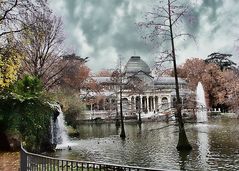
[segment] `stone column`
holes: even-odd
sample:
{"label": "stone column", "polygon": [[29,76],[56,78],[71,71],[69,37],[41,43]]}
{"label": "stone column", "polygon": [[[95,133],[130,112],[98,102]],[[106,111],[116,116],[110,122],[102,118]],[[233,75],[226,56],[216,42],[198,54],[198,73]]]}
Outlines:
{"label": "stone column", "polygon": [[144,105],[143,100],[143,96],[141,96],[141,106],[140,110],[142,113]]}
{"label": "stone column", "polygon": [[135,112],[137,109],[137,97],[136,95],[134,99],[135,103]]}
{"label": "stone column", "polygon": [[153,101],[153,99],[151,95],[150,97],[150,111],[152,111],[153,105],[152,107]]}
{"label": "stone column", "polygon": [[169,108],[172,108],[172,101],[171,97],[168,97],[168,104]]}
{"label": "stone column", "polygon": [[147,112],[149,112],[149,96],[146,97],[147,103]]}
{"label": "stone column", "polygon": [[139,96],[139,111],[140,111],[142,107],[141,100],[141,96]]}
{"label": "stone column", "polygon": [[146,104],[145,97],[146,96],[143,96],[143,107],[142,112],[145,110],[146,106],[146,105],[145,102]]}
{"label": "stone column", "polygon": [[155,109],[155,98],[156,97],[152,96],[152,111],[156,110]]}

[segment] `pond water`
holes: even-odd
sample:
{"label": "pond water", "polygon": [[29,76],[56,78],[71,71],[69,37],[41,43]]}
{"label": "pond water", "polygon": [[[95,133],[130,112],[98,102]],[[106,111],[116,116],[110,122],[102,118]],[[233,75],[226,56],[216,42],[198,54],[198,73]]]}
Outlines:
{"label": "pond water", "polygon": [[189,140],[194,149],[189,153],[179,153],[176,148],[178,137],[178,128],[173,123],[155,122],[143,123],[140,128],[137,124],[126,124],[125,127],[127,139],[121,140],[119,136],[120,130],[116,128],[114,124],[85,124],[79,126],[80,139],[72,139],[72,151],[64,150],[55,152],[54,155],[58,157],[79,160],[111,163],[125,165],[132,165],[144,167],[149,167],[162,169],[179,170],[239,170],[239,120],[233,119],[211,119],[205,124],[185,124],[185,128]]}

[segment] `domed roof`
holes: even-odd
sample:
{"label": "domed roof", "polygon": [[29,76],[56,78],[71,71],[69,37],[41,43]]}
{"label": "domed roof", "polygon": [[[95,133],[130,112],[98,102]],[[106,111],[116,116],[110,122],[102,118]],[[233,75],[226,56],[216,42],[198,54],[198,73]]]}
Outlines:
{"label": "domed roof", "polygon": [[128,73],[135,73],[139,71],[142,71],[148,74],[150,73],[150,67],[139,57],[141,56],[132,56],[127,63],[125,67],[125,72]]}

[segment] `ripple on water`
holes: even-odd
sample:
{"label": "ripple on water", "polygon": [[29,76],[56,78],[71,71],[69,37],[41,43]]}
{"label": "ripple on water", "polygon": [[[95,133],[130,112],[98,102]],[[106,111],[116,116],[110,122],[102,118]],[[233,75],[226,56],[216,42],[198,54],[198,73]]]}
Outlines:
{"label": "ripple on water", "polygon": [[[137,125],[126,125],[125,128],[127,136],[126,140],[122,141],[118,135],[114,125],[104,124],[95,126],[83,125],[82,132],[79,133],[83,138],[75,141],[71,151],[65,150],[56,152],[56,155],[64,158],[68,158],[80,160],[86,160],[127,165],[133,165],[166,169],[199,170],[238,170],[239,162],[239,152],[237,148],[239,145],[239,129],[237,129],[237,122],[233,121],[213,120],[215,121],[210,121],[206,124],[187,124],[186,127],[188,138],[193,147],[191,153],[183,155],[177,152],[176,148],[178,137],[177,127],[171,126],[160,129],[158,129],[167,125],[164,123],[143,123],[140,131]],[[89,137],[83,135],[85,132]]]}

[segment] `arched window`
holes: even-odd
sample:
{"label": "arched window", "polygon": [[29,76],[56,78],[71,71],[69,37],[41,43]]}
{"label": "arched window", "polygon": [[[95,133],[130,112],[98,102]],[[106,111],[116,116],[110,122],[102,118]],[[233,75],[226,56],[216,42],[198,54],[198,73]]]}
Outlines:
{"label": "arched window", "polygon": [[162,101],[162,109],[164,110],[168,109],[169,106],[168,102],[169,104],[168,99],[167,97],[163,97],[161,101]]}
{"label": "arched window", "polygon": [[103,110],[104,108],[104,100],[102,99],[100,99],[98,104],[99,106],[99,110]]}
{"label": "arched window", "polygon": [[110,99],[106,98],[105,101],[105,105],[104,103],[105,110],[110,110],[111,106],[110,101]]}
{"label": "arched window", "polygon": [[123,98],[122,101],[122,107],[124,112],[126,112],[128,109],[128,104],[129,106],[128,101],[128,99],[127,98]]}

